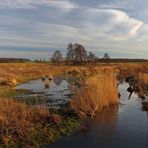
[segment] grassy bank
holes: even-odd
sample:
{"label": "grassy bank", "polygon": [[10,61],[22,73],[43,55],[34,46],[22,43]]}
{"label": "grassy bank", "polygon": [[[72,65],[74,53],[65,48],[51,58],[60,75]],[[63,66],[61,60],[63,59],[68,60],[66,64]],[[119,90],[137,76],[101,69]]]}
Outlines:
{"label": "grassy bank", "polygon": [[[52,111],[48,109],[40,108],[34,106],[30,106],[13,100],[12,97],[19,95],[14,86],[18,84],[24,82],[42,77],[46,75],[52,76],[60,74],[65,72],[68,67],[60,66],[62,67],[53,66],[47,63],[4,63],[0,65],[0,82],[4,82],[0,87],[0,132],[0,139],[2,147],[40,147],[40,146],[54,141],[63,135],[67,135],[71,133],[75,129],[78,127],[79,121],[73,116],[66,116],[67,112],[62,113],[56,110]],[[13,84],[14,80],[17,84]],[[23,91],[20,93],[24,93]]]}
{"label": "grassy bank", "polygon": [[79,123],[76,118],[66,116],[66,111],[63,115],[57,111],[55,112],[50,111],[49,109],[32,107],[9,99],[0,99],[0,145],[4,147],[38,147],[43,146],[43,145],[54,141],[60,137],[61,136],[70,134],[72,131],[78,127]]}
{"label": "grassy bank", "polygon": [[115,73],[114,69],[105,69],[105,70],[92,76],[87,79],[86,84],[86,85],[82,87],[82,88],[76,91],[76,95],[75,96],[71,101],[71,106],[78,114],[83,115],[87,115],[91,117],[95,116],[96,111],[97,112],[99,112],[105,107],[107,107],[114,104],[118,104],[118,92],[116,80]]}

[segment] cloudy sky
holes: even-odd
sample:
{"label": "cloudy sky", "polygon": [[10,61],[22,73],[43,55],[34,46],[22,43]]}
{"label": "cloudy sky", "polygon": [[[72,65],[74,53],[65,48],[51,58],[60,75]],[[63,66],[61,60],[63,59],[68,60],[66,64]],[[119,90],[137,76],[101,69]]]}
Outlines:
{"label": "cloudy sky", "polygon": [[75,43],[76,42],[83,44],[87,49],[95,52],[98,56],[102,56],[104,52],[107,52],[113,57],[146,58],[148,58],[148,0],[0,0],[0,57],[13,57],[36,58],[46,58],[52,54],[55,49],[60,49],[64,50],[69,42]]}

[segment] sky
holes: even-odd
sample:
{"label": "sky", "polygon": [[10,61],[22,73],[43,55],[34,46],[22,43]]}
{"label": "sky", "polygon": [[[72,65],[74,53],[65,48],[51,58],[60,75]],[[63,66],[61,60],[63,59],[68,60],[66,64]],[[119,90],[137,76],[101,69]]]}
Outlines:
{"label": "sky", "polygon": [[101,58],[106,51],[111,57],[132,58],[143,58],[148,59],[148,0],[0,0],[0,57],[15,57],[36,59],[37,58],[49,58],[56,49],[60,49],[64,54],[66,51],[66,47],[69,42],[75,43],[79,43],[85,46],[86,49],[95,53]]}

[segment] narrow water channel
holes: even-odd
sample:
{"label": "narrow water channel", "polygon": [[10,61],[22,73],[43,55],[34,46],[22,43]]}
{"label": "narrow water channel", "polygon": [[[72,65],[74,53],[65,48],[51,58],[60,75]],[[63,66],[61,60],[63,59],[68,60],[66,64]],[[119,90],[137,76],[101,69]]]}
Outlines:
{"label": "narrow water channel", "polygon": [[49,148],[101,148],[148,148],[148,116],[147,112],[143,112],[142,109],[141,100],[135,93],[133,94],[132,95],[130,99],[128,99],[129,93],[126,91],[128,87],[128,83],[124,83],[119,85],[119,90],[121,94],[120,103],[119,108],[115,107],[112,107],[103,111],[103,112],[98,114],[97,117],[92,120],[90,120],[86,121],[86,128],[82,130],[81,130],[69,137],[64,137],[59,140],[56,142],[46,147]]}

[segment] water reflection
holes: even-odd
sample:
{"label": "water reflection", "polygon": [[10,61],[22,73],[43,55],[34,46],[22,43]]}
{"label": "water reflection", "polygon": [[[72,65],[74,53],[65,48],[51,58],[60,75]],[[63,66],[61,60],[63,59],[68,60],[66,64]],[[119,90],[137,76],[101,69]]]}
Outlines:
{"label": "water reflection", "polygon": [[43,77],[42,76],[42,81],[44,84],[45,88],[49,88],[50,87],[50,83],[52,79],[51,77],[47,76]]}
{"label": "water reflection", "polygon": [[129,99],[131,98],[133,93],[136,93],[142,100],[142,108],[144,111],[148,111],[148,85],[146,79],[144,82],[144,79],[140,79],[140,78],[138,79],[133,76],[130,76],[126,78],[125,81],[129,84],[129,88],[128,86],[127,91],[129,92],[129,96],[128,99]]}
{"label": "water reflection", "polygon": [[69,85],[68,81],[67,81],[62,77],[55,77],[51,79],[51,77],[45,76],[40,79],[31,81],[20,85],[16,88],[18,91],[22,89],[28,90],[27,93],[24,94],[18,97],[20,99],[21,99],[26,102],[31,102],[34,104],[38,102],[38,105],[46,106],[51,107],[57,108],[62,107],[64,107],[68,102],[72,93],[70,89],[69,90]]}
{"label": "water reflection", "polygon": [[128,99],[130,99],[134,91],[134,90],[131,86],[127,88],[127,90],[129,93]]}
{"label": "water reflection", "polygon": [[54,77],[53,82],[54,80],[54,83],[58,86],[60,86],[62,82],[64,79],[62,76],[60,77]]}
{"label": "water reflection", "polygon": [[118,108],[119,107],[115,106],[104,110],[103,112],[98,114],[93,120],[89,118],[82,126],[80,130],[76,133],[70,137],[63,138],[56,143],[50,145],[46,147],[48,148],[50,147],[55,148],[60,148],[58,147],[68,148],[66,147],[74,148],[78,147],[79,148],[83,147],[88,148],[92,148],[101,147],[107,143],[112,137],[116,128],[117,119],[118,113]]}
{"label": "water reflection", "polygon": [[108,137],[111,137],[114,132],[114,131],[116,127],[117,117],[118,112],[118,108],[119,107],[115,106],[113,107],[112,107],[105,109],[104,110],[102,113],[98,113],[98,115],[92,120],[89,119],[85,122],[84,127],[85,127],[84,131],[82,127],[82,132],[78,133],[80,134],[84,134],[83,133],[86,135],[91,131],[90,139],[92,135],[96,138],[93,138],[94,144],[101,141],[106,142],[103,140],[108,139],[110,138]]}

